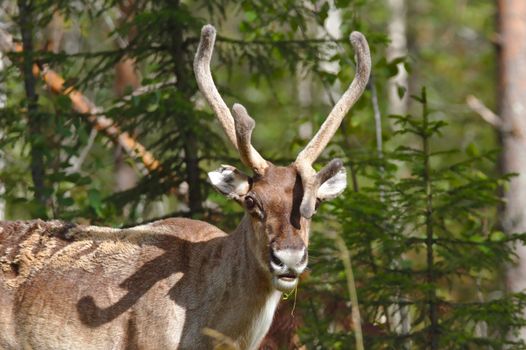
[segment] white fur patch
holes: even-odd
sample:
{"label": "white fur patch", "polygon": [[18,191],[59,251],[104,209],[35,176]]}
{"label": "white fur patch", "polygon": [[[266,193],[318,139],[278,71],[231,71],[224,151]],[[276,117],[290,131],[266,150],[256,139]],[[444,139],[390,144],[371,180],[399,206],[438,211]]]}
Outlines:
{"label": "white fur patch", "polygon": [[335,175],[323,183],[319,188],[317,194],[317,198],[321,200],[329,200],[334,198],[340,195],[345,189],[347,185],[347,178],[345,169],[342,167],[340,171]]}
{"label": "white fur patch", "polygon": [[[186,308],[174,302],[172,310],[167,310],[168,314],[168,330],[167,334],[169,337],[169,344],[173,345],[175,349],[180,346],[181,340],[186,319]],[[183,272],[177,272],[175,275],[177,279],[173,286],[177,285],[184,276]],[[166,285],[166,295],[169,295],[169,291],[170,289],[168,285]]]}
{"label": "white fur patch", "polygon": [[274,315],[276,309],[279,302],[281,298],[281,292],[277,291],[273,291],[271,295],[268,298],[263,307],[259,312],[252,322],[251,329],[247,341],[247,350],[253,350],[257,349],[264,337],[267,333],[271,325]]}

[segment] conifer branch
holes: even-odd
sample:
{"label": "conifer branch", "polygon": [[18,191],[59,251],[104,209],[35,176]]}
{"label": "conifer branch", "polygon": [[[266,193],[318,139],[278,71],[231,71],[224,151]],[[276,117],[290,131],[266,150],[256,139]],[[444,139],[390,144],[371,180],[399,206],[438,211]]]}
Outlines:
{"label": "conifer branch", "polygon": [[[40,66],[35,63],[32,67],[32,72],[35,77],[40,77],[51,91],[57,94],[67,96],[70,98],[74,110],[84,116],[92,124],[94,128],[121,145],[126,152],[132,157],[140,159],[147,170],[152,171],[160,170],[160,163],[150,151],[143,145],[127,132],[121,130],[117,124],[111,119],[102,114],[102,109],[96,105],[81,92],[72,87],[67,87],[64,79],[56,72],[44,65]],[[4,52],[15,52],[19,53],[23,52],[23,48],[21,44],[13,42],[12,36],[4,30],[0,29],[0,50]]]}

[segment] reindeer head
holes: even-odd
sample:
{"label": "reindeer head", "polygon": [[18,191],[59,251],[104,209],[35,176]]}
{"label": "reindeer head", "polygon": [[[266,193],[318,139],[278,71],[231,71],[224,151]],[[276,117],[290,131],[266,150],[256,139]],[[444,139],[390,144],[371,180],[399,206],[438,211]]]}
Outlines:
{"label": "reindeer head", "polygon": [[296,286],[299,276],[307,266],[307,251],[311,218],[320,202],[334,198],[343,192],[346,186],[346,176],[342,161],[335,158],[317,173],[312,166],[335,133],[344,117],[363,92],[369,79],[371,62],[368,44],[364,36],[356,31],[351,34],[350,40],[357,55],[357,69],[355,79],[333,109],[314,137],[300,153],[294,163],[285,167],[276,166],[265,160],[251,145],[251,134],[256,124],[241,104],[234,104],[231,112],[221,97],[213,81],[210,69],[210,64],[216,33],[214,27],[207,25],[202,28],[201,38],[194,62],[194,69],[199,89],[213,109],[230,141],[239,152],[242,162],[254,172],[252,176],[245,175],[233,166],[224,165],[209,174],[210,182],[218,191],[242,204],[248,215],[254,236],[256,257],[269,272],[274,286],[280,291],[290,291]]}

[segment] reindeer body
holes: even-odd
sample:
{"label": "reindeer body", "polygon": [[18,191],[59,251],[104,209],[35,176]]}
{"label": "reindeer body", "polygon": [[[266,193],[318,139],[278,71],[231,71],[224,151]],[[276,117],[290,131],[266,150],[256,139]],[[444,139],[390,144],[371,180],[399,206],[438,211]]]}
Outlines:
{"label": "reindeer body", "polygon": [[271,287],[268,274],[251,254],[251,236],[245,228],[248,218],[244,218],[236,231],[229,235],[204,222],[186,219],[169,219],[142,226],[121,230],[90,226],[76,226],[56,221],[3,222],[0,227],[0,349],[206,349],[211,347],[210,339],[201,333],[204,327],[211,328],[232,339],[242,348],[255,349],[269,328],[274,310],[281,294]]}

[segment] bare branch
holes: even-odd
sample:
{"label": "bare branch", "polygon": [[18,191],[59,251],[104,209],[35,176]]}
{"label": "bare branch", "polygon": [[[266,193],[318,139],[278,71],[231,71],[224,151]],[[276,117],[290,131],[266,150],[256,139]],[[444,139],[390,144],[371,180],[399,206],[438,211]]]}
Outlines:
{"label": "bare branch", "polygon": [[210,337],[213,341],[214,346],[213,349],[236,350],[240,349],[238,345],[229,337],[218,331],[207,327],[204,327],[202,332],[205,336]]}
{"label": "bare branch", "polygon": [[[373,76],[371,76],[371,82],[370,86],[371,92],[371,99],[373,107],[374,116],[375,122],[376,144],[377,148],[377,155],[379,159],[383,158],[382,126],[381,121],[381,113],[378,101],[378,97],[376,87],[374,81]],[[381,167],[381,171],[383,174],[383,167]]]}
{"label": "bare branch", "polygon": [[[375,124],[376,142],[377,148],[377,154],[379,161],[383,160],[383,149],[382,130],[382,126],[381,113],[378,101],[378,97],[376,88],[374,80],[374,75],[372,75],[370,83],[371,95],[371,99],[373,107],[374,116]],[[384,200],[384,189],[383,185],[379,185],[380,194],[380,200],[383,204]],[[379,169],[381,177],[383,178],[385,170],[383,165],[381,163]]]}
{"label": "bare branch", "polygon": [[106,12],[103,12],[102,15],[104,22],[108,28],[113,34],[118,45],[121,49],[126,48],[129,44],[127,39],[123,37],[116,31],[116,27],[113,20],[110,15]]}
{"label": "bare branch", "polygon": [[77,173],[75,172],[81,171],[80,170],[90,151],[94,143],[97,133],[97,129],[93,128],[90,133],[88,141],[86,145],[81,151],[78,157],[75,157],[72,161],[72,165],[66,170],[68,174]]}
{"label": "bare branch", "polygon": [[470,109],[477,113],[484,120],[494,127],[498,129],[503,129],[503,122],[501,118],[492,111],[486,106],[484,104],[481,100],[472,95],[468,95],[466,98],[466,102]]}
{"label": "bare branch", "polygon": [[152,84],[139,87],[129,94],[122,97],[120,101],[114,104],[110,109],[123,107],[126,103],[132,100],[132,98],[141,96],[161,89],[171,85],[175,84],[177,80],[174,76],[166,81]]}
{"label": "bare branch", "polygon": [[351,315],[353,322],[355,334],[355,345],[357,350],[364,350],[364,346],[361,317],[359,309],[359,304],[356,285],[353,272],[350,252],[341,236],[337,234],[334,237],[335,242],[340,253],[341,259],[343,263],[347,282],[347,286],[350,298],[352,308],[351,309]]}

